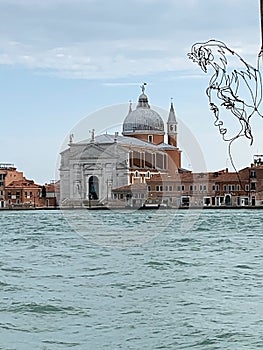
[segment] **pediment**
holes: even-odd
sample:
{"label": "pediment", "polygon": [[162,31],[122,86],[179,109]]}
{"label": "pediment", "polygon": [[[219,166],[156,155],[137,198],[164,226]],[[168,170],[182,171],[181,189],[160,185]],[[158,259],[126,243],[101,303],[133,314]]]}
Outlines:
{"label": "pediment", "polygon": [[98,159],[112,159],[114,156],[114,154],[111,148],[112,147],[103,147],[99,145],[95,144],[89,144],[86,146],[81,148],[80,152],[79,153],[77,152],[75,153],[77,158],[81,160],[90,160],[94,159],[94,160],[98,161]]}

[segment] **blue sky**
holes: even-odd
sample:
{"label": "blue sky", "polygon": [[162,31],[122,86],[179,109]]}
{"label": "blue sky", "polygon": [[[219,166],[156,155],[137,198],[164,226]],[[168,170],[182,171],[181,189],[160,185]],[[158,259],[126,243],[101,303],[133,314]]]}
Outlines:
{"label": "blue sky", "polygon": [[[191,131],[203,152],[208,170],[217,170],[227,166],[231,168],[227,152],[227,146],[213,125],[213,116],[210,111],[205,93],[209,77],[186,57],[195,42],[217,39],[222,41],[245,58],[250,64],[254,65],[261,45],[259,11],[259,0],[132,0],[128,1],[112,0],[0,0],[0,71],[2,84],[0,88],[1,138],[1,162],[13,163],[29,177],[41,184],[57,177],[55,170],[58,156],[65,139],[85,116],[88,123],[85,139],[89,137],[89,130],[94,127],[99,131],[121,123],[126,114],[125,105],[130,100],[136,103],[142,82],[148,82],[147,92],[151,105],[167,110],[172,96],[179,121],[179,134],[181,121]],[[263,153],[263,120],[257,117],[253,120],[254,144],[250,147],[248,141],[238,141],[233,147],[233,154],[237,168],[249,166],[254,153]],[[124,109],[114,116],[92,113],[106,107],[124,104]],[[190,165],[193,160],[184,158],[184,167]],[[179,141],[184,144],[183,135],[179,135]]]}

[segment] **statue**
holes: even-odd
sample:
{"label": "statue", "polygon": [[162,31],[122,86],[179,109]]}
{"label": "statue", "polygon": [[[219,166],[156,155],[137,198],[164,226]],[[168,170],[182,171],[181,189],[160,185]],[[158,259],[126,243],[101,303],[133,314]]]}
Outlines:
{"label": "statue", "polygon": [[140,86],[142,90],[143,95],[145,91],[145,86],[148,84],[144,82],[143,85]]}

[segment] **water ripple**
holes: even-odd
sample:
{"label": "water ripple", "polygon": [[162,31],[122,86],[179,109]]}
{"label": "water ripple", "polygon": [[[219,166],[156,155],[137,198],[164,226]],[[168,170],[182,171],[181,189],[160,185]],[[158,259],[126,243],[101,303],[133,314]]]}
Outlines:
{"label": "water ripple", "polygon": [[[99,238],[101,245],[76,234],[59,211],[0,212],[0,222],[2,253],[0,260],[0,326],[1,332],[0,349],[53,350],[72,348],[79,350],[94,349],[98,350],[127,349],[168,349],[175,350],[188,349],[209,350],[224,349],[254,350],[263,348],[262,328],[263,228],[262,211],[224,210],[217,211],[208,210],[201,213],[189,232],[181,228],[194,213],[162,211],[158,216],[151,212],[132,214],[128,211],[122,212],[96,212],[90,228],[89,236]],[[73,210],[70,215],[82,225],[90,214]],[[149,231],[153,226],[158,235],[143,231],[141,226],[136,229],[139,219]],[[136,239],[141,243],[140,235],[147,233],[151,239],[135,246]],[[167,215],[169,220],[165,228],[161,228]],[[109,241],[116,244],[106,245]]]}

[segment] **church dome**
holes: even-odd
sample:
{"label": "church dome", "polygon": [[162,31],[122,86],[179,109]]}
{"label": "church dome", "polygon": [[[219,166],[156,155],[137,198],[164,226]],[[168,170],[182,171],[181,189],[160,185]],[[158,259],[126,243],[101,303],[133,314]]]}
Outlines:
{"label": "church dome", "polygon": [[156,133],[160,134],[164,134],[164,124],[162,119],[160,115],[155,111],[151,109],[149,104],[147,95],[144,92],[145,88],[144,85],[140,88],[142,88],[142,93],[139,97],[138,102],[136,109],[132,111],[131,108],[123,123],[123,135],[127,136],[134,133],[139,134],[151,133],[152,134]]}

